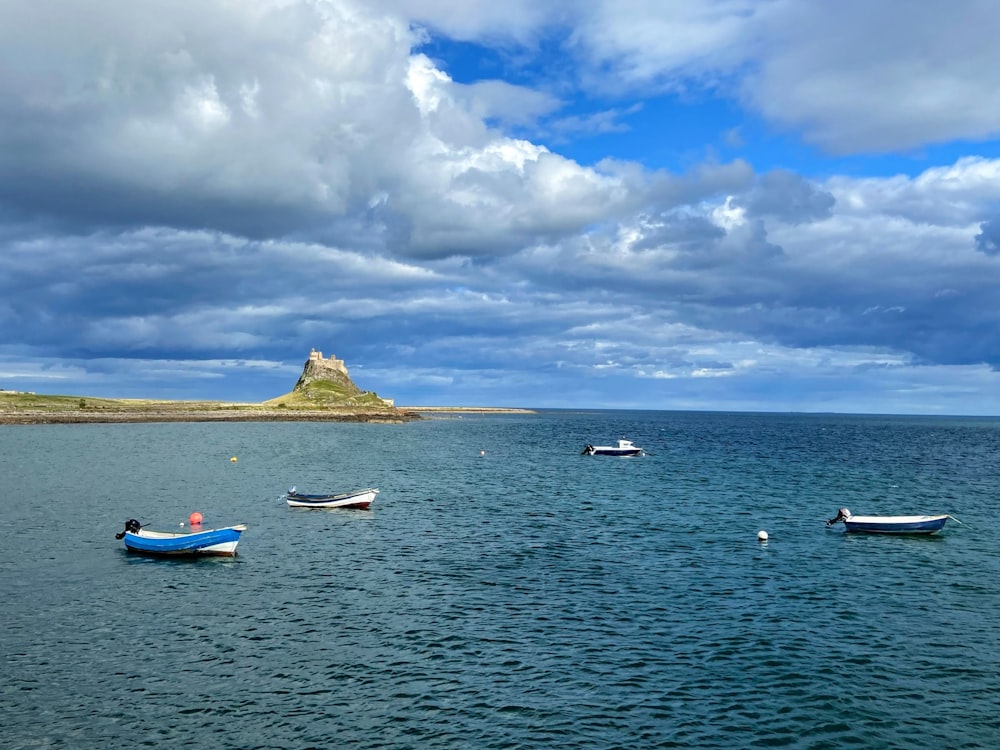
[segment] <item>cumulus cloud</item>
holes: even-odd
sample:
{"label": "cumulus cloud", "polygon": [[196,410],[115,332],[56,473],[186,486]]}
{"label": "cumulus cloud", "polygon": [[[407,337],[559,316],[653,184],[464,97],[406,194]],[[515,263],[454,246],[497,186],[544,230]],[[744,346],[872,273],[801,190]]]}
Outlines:
{"label": "cumulus cloud", "polygon": [[828,218],[835,201],[834,196],[829,192],[819,189],[800,176],[786,170],[774,170],[761,176],[753,189],[736,201],[736,205],[745,208],[750,216],[771,216],[788,223],[795,224]]}
{"label": "cumulus cloud", "polygon": [[696,248],[721,239],[726,235],[725,230],[707,216],[694,214],[687,212],[678,212],[668,214],[649,221],[643,222],[638,239],[631,246],[638,251],[659,247]]}
{"label": "cumulus cloud", "polygon": [[851,213],[883,213],[899,217],[904,220],[943,226],[969,226],[982,220],[983,216],[1000,198],[1000,160],[974,156],[964,156],[951,164],[931,167],[912,178],[906,175],[866,178],[831,177],[827,182],[827,188],[838,202],[838,208]]}
{"label": "cumulus cloud", "polygon": [[[164,224],[213,229],[256,237],[290,234],[330,238],[358,208],[378,204],[373,232],[390,231],[401,255],[500,252],[530,237],[574,230],[591,219],[581,207],[615,203],[615,181],[487,127],[492,118],[508,123],[530,120],[558,105],[547,95],[498,82],[459,86],[422,55],[411,54],[417,38],[403,19],[374,15],[361,4],[340,0],[316,4],[261,3],[253,6],[168,4],[159,9],[155,33],[142,34],[143,25],[113,4],[96,5],[86,23],[91,35],[75,38],[46,31],[44,4],[20,6],[21,20],[0,33],[5,61],[0,86],[6,104],[0,112],[1,198],[26,214],[52,212],[80,224]],[[25,37],[49,55],[27,54]],[[514,240],[495,239],[511,226]],[[224,36],[237,43],[219,45]]]}
{"label": "cumulus cloud", "polygon": [[[547,405],[671,405],[680,408],[759,408],[753,390],[802,387],[789,409],[809,405],[809,393],[855,405],[847,381],[902,392],[915,381],[944,400],[962,397],[941,373],[950,367],[967,389],[990,387],[990,367],[1000,368],[1000,313],[996,312],[1000,160],[969,154],[911,176],[808,176],[788,167],[758,174],[751,159],[698,158],[682,171],[611,157],[584,165],[530,134],[617,133],[640,107],[614,98],[625,93],[700,90],[731,96],[832,151],[891,149],[993,132],[987,65],[995,53],[976,43],[994,15],[986,4],[958,3],[979,26],[964,43],[975,72],[960,59],[961,40],[928,36],[930,28],[952,28],[936,8],[919,8],[874,42],[865,29],[888,29],[887,5],[848,2],[837,10],[778,2],[487,3],[404,0],[231,3],[159,2],[136,7],[98,1],[83,8],[50,2],[7,4],[0,25],[0,375],[19,381],[57,379],[70,392],[121,394],[115,387],[141,369],[153,382],[200,397],[234,397],[233,379],[259,377],[256,399],[284,392],[311,346],[345,357],[360,385],[400,400],[516,402],[544,387]],[[533,50],[551,33],[574,81],[596,97],[592,109],[565,111],[565,93],[500,79],[461,83],[419,49],[430,33]],[[924,41],[939,68],[924,75],[914,61]],[[731,146],[746,146],[756,136],[728,127]],[[919,397],[898,397],[897,408],[919,410]],[[56,7],[66,24],[46,23]]]}
{"label": "cumulus cloud", "polygon": [[403,81],[409,62],[411,33],[402,21],[369,16],[347,4],[260,3],[252,5],[180,3],[123,7],[101,2],[88,5],[87,16],[71,34],[70,18],[51,25],[49,3],[19,4],[20,22],[2,25],[0,90],[6,103],[0,112],[4,180],[0,184],[3,199],[28,211],[45,211],[56,205],[82,223],[95,214],[97,221],[205,225],[216,215],[231,229],[254,233],[254,222],[243,222],[240,215],[268,213],[277,224],[286,211],[297,220],[321,213],[341,214],[371,184],[368,175],[380,173],[380,161],[362,162],[392,142],[395,130],[419,119]]}
{"label": "cumulus cloud", "polygon": [[463,102],[463,108],[479,119],[496,124],[503,128],[534,128],[539,119],[556,111],[564,104],[552,94],[498,80],[488,80],[469,84],[456,84],[453,89],[456,100]]}
{"label": "cumulus cloud", "polygon": [[975,238],[975,245],[977,250],[988,255],[1000,255],[1000,219],[994,218],[980,224],[980,232]]}
{"label": "cumulus cloud", "polygon": [[766,117],[782,125],[803,128],[806,139],[834,152],[902,151],[954,139],[982,139],[1000,134],[1000,101],[992,72],[1000,63],[1000,50],[994,42],[1000,26],[1000,14],[995,4],[981,0],[963,0],[945,5],[930,3],[905,8],[889,0],[868,1],[852,0],[834,5],[781,3],[765,7],[748,29],[760,34],[760,43],[750,54],[757,71],[743,82],[743,96]]}
{"label": "cumulus cloud", "polygon": [[990,0],[959,0],[949,4],[925,3],[902,10],[894,0],[850,0],[838,3],[795,3],[776,0],[685,0],[665,4],[656,0],[602,0],[582,6],[574,3],[505,4],[506,15],[471,4],[452,20],[444,3],[428,0],[412,6],[428,26],[475,40],[506,38],[527,46],[544,33],[563,33],[581,85],[600,93],[654,91],[681,93],[707,88],[742,102],[779,127],[801,132],[805,140],[833,153],[906,151],[955,139],[980,140],[1000,134],[1000,100],[992,71],[1000,67],[1000,49],[994,42],[1000,29],[1000,10]]}
{"label": "cumulus cloud", "polygon": [[960,0],[946,5],[925,3],[901,13],[898,2],[855,0],[835,4],[721,0],[662,4],[651,0],[607,1],[580,23],[573,36],[592,86],[608,85],[598,71],[608,67],[631,88],[684,92],[695,86],[710,86],[723,95],[737,97],[770,121],[784,128],[800,130],[806,140],[834,153],[905,151],[954,139],[982,140],[1000,134],[1000,99],[992,72],[1000,65],[1000,50],[993,42],[1000,28],[1000,10],[988,0]]}
{"label": "cumulus cloud", "polygon": [[510,40],[522,44],[531,44],[545,27],[567,21],[572,16],[577,3],[573,0],[553,0],[543,3],[532,0],[510,0],[500,4],[492,0],[468,0],[459,4],[444,0],[370,0],[370,5],[399,16],[411,18],[416,24],[433,28],[453,38],[464,40],[477,40],[487,36],[493,40]]}

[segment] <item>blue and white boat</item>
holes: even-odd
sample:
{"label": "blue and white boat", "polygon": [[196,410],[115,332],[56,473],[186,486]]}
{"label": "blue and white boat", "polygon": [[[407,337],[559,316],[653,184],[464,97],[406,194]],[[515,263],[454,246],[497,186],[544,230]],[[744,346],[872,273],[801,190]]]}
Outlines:
{"label": "blue and white boat", "polygon": [[246,524],[203,530],[195,526],[179,531],[156,531],[143,528],[138,520],[131,519],[125,523],[125,530],[116,534],[116,539],[123,539],[127,551],[159,555],[212,555],[235,556],[238,543],[242,534],[247,528]]}
{"label": "blue and white boat", "polygon": [[840,508],[836,517],[827,521],[827,527],[843,521],[847,532],[855,532],[885,534],[932,534],[941,530],[950,516],[946,514],[932,515],[874,516],[853,515],[848,508]]}

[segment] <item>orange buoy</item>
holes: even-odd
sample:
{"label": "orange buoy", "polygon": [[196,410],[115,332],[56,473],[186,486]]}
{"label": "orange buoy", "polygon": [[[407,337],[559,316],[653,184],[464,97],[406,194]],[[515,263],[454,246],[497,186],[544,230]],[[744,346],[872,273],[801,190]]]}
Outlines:
{"label": "orange buoy", "polygon": [[195,511],[191,513],[188,520],[190,525],[196,525],[201,524],[203,518],[200,512]]}

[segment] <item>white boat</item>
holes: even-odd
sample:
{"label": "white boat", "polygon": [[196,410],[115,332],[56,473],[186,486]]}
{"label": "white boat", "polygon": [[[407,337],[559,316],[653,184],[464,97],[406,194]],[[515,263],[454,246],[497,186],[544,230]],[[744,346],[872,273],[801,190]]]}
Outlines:
{"label": "white boat", "polygon": [[952,517],[946,514],[930,515],[872,516],[853,515],[848,508],[840,508],[836,517],[827,521],[827,527],[840,522],[844,523],[846,531],[853,532],[888,534],[933,534],[942,529],[947,519]]}
{"label": "white boat", "polygon": [[599,455],[622,456],[631,456],[644,455],[643,449],[636,446],[629,440],[622,438],[617,441],[617,446],[595,446],[588,443],[581,452],[581,455]]}
{"label": "white boat", "polygon": [[293,486],[288,491],[286,498],[287,504],[292,507],[333,508],[352,508],[367,509],[374,501],[380,489],[370,488],[337,494],[306,494],[297,492]]}

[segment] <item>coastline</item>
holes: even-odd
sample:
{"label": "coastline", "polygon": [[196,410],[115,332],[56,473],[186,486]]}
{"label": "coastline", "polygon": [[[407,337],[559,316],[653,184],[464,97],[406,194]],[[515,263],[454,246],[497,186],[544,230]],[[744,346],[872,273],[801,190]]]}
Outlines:
{"label": "coastline", "polygon": [[0,412],[0,425],[132,423],[185,422],[347,422],[402,423],[421,419],[421,415],[411,412],[371,412],[346,410],[342,411],[298,411],[278,409],[244,410],[220,410],[216,411],[179,409],[175,410],[157,410],[47,411],[10,411]]}
{"label": "coastline", "polygon": [[487,414],[491,413],[502,414],[533,414],[538,413],[534,410],[525,408],[507,407],[483,407],[461,406],[404,406],[399,408],[404,411],[410,412],[431,414],[440,413],[466,413]]}
{"label": "coastline", "polygon": [[0,425],[175,422],[342,422],[403,423],[443,415],[479,414],[533,414],[533,410],[505,407],[437,406],[373,407],[369,405],[332,405],[318,408],[312,404],[278,406],[268,402],[181,401],[134,399],[116,399],[3,392],[0,396]]}
{"label": "coastline", "polygon": [[4,393],[0,398],[0,425],[171,422],[287,422],[320,421],[401,423],[423,419],[417,412],[395,408],[367,408],[363,406],[352,406],[317,408],[287,408],[255,403],[145,400],[121,399],[98,399],[56,396],[34,396],[17,400]]}
{"label": "coastline", "polygon": [[356,422],[398,424],[446,415],[477,414],[532,414],[533,410],[501,407],[401,407],[377,410],[360,408],[296,409],[264,407],[251,404],[172,402],[155,402],[81,408],[62,408],[0,405],[0,425],[80,424],[151,423],[184,422]]}

